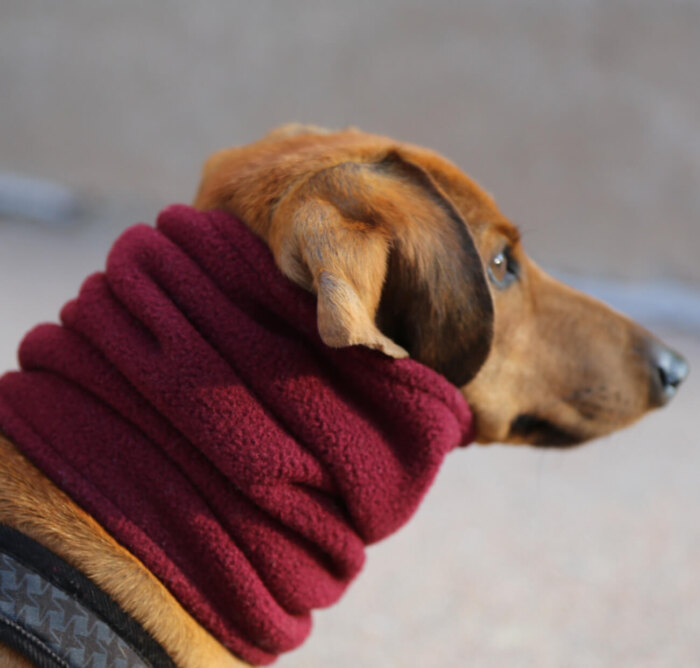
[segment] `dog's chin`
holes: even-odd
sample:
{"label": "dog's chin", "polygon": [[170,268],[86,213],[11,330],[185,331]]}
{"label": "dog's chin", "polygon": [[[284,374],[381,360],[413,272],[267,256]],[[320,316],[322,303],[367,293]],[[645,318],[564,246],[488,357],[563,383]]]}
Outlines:
{"label": "dog's chin", "polygon": [[556,424],[547,419],[531,414],[519,414],[511,423],[507,441],[532,445],[537,447],[550,448],[570,448],[586,442],[590,437]]}

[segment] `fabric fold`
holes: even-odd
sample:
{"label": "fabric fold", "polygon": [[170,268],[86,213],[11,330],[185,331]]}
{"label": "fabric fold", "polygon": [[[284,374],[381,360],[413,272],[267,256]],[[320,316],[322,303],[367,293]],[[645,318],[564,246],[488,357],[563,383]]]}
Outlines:
{"label": "fabric fold", "polygon": [[433,480],[447,452],[472,440],[472,416],[459,391],[438,374],[412,360],[394,360],[366,348],[329,349],[317,334],[314,297],[281,276],[266,245],[232,215],[175,205],[160,214],[156,228],[140,224],[125,231],[111,249],[105,271],[88,277],[77,296],[61,310],[61,325],[40,325],[28,334],[18,352],[22,370],[0,377],[0,428],[27,456],[155,574],[191,614],[239,657],[260,665],[299,645],[310,631],[312,609],[333,604],[364,564],[364,546],[386,537],[408,521]]}

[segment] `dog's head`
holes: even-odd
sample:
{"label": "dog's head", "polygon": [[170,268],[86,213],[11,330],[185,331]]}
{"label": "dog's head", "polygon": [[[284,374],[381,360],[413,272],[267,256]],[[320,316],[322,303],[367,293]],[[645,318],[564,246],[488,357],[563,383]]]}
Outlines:
{"label": "dog's head", "polygon": [[335,133],[307,126],[289,125],[275,131],[257,143],[216,153],[207,163],[194,205],[202,209],[223,208],[237,215],[268,242],[282,271],[298,284],[317,293],[320,336],[331,346],[368,345],[398,358],[407,354],[440,372],[462,389],[476,417],[477,440],[564,446],[579,443],[630,424],[648,410],[666,404],[689,371],[683,359],[627,317],[551,278],[525,255],[517,228],[501,214],[492,198],[451,163],[431,151],[351,129]]}

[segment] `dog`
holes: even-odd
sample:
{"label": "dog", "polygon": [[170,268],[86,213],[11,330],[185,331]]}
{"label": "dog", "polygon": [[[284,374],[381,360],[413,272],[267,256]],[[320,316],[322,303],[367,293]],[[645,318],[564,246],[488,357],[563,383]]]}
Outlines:
{"label": "dog", "polygon": [[[220,151],[207,160],[193,206],[200,211],[224,210],[241,219],[269,248],[279,269],[290,281],[316,295],[318,334],[328,347],[366,346],[395,359],[409,357],[439,372],[458,388],[474,413],[475,441],[534,445],[540,447],[571,447],[625,427],[672,398],[689,371],[684,359],[630,319],[551,278],[524,253],[518,229],[501,214],[491,196],[446,159],[427,149],[349,128],[338,133],[308,125],[288,124],[250,145]],[[191,616],[153,574],[0,434],[0,522],[52,551],[90,579],[150,633],[176,665],[189,668],[246,666]],[[0,665],[16,668],[33,664],[16,651],[0,644]]]}

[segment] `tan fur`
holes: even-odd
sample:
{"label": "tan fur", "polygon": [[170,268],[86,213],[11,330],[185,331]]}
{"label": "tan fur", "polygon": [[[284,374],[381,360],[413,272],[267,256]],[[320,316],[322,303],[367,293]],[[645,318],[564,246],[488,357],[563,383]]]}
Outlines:
{"label": "tan fur", "polygon": [[[349,129],[336,133],[312,126],[289,124],[249,146],[223,150],[207,160],[194,206],[200,209],[225,209],[237,215],[267,242],[283,274],[318,296],[318,329],[326,344],[338,347],[361,343],[397,358],[410,354],[443,373],[460,386],[475,413],[478,441],[524,442],[538,438],[512,432],[516,415],[537,414],[583,441],[627,425],[650,408],[650,367],[642,352],[649,335],[625,317],[550,278],[524,254],[516,228],[501,214],[492,198],[449,161],[426,149]],[[87,574],[143,624],[183,668],[210,668],[244,666],[194,621],[153,575],[50,482],[7,441],[0,436],[0,520],[24,532]],[[517,283],[506,289],[495,289],[486,271],[504,248],[521,268]],[[15,668],[26,666],[27,662],[0,645],[0,665]]]}
{"label": "tan fur", "polygon": [[4,645],[0,644],[0,667],[5,668],[31,668],[35,665],[14,650]]}

